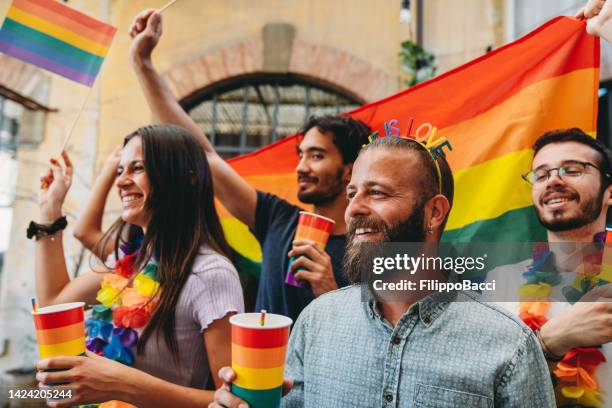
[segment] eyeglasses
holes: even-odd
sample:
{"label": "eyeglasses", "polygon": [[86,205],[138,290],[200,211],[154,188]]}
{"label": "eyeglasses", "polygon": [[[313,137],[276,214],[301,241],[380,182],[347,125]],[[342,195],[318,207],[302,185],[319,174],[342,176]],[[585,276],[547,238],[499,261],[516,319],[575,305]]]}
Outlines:
{"label": "eyeglasses", "polygon": [[589,166],[601,171],[600,168],[588,162],[576,161],[568,161],[559,167],[547,169],[543,168],[528,172],[521,176],[524,180],[533,185],[541,184],[547,182],[550,178],[552,172],[556,170],[559,178],[565,181],[572,181],[580,179],[586,171],[586,168]]}

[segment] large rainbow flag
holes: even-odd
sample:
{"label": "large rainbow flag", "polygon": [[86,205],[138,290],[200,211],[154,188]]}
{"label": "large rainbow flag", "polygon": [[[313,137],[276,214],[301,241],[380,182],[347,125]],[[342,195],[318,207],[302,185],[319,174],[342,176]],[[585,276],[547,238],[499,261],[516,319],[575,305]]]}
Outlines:
{"label": "large rainbow flag", "polygon": [[110,25],[103,23],[54,0],[13,0],[0,31],[0,52],[86,85],[91,86],[95,80],[117,29]]}
{"label": "large rainbow flag", "polygon": [[[451,142],[454,150],[446,155],[454,173],[456,186],[455,199],[443,240],[458,242],[526,242],[545,239],[545,232],[538,222],[531,204],[530,186],[519,176],[530,169],[531,145],[538,136],[551,129],[579,127],[594,136],[596,129],[599,74],[599,39],[585,34],[585,23],[571,18],[559,17],[550,21],[524,37],[436,78],[379,101],[369,104],[346,114],[366,123],[383,134],[385,121],[397,118],[403,135],[409,118],[414,118],[415,126],[429,121],[438,127],[438,137],[447,137]],[[297,161],[294,135],[253,153],[233,159],[229,162],[249,183],[259,189],[274,193],[297,205],[295,168]],[[222,222],[231,245],[239,253],[239,266],[256,273],[261,254],[256,241],[242,224],[221,208]]]}

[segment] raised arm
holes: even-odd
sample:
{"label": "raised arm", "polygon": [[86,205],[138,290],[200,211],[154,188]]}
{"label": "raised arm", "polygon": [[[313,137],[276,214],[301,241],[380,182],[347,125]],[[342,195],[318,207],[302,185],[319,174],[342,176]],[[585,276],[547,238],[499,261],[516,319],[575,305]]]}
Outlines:
{"label": "raised arm", "polygon": [[[41,237],[36,241],[35,258],[35,272],[37,301],[40,306],[46,306],[54,304],[81,301],[88,303],[95,303],[95,296],[104,274],[90,272],[82,275],[75,279],[71,280],[68,274],[64,253],[62,231],[51,236]],[[73,168],[67,153],[62,153],[65,164],[65,169],[55,160],[51,158],[51,167],[41,181],[41,187],[39,193],[40,218],[38,223],[50,225],[62,216],[62,205],[71,184]]]}
{"label": "raised arm", "polygon": [[151,53],[157,44],[162,33],[162,27],[161,16],[154,10],[145,10],[136,17],[130,30],[130,35],[133,39],[130,51],[130,60],[150,108],[158,122],[165,124],[172,124],[180,126],[188,130],[202,145],[206,154],[212,171],[215,193],[223,205],[236,217],[250,227],[254,226],[256,203],[257,199],[256,190],[247,183],[236,173],[232,167],[219,156],[206,136],[200,128],[181,107],[166,82],[156,70],[152,64]]}
{"label": "raised arm", "polygon": [[102,221],[107,198],[115,180],[121,147],[117,147],[107,158],[101,171],[96,179],[89,198],[84,208],[76,222],[73,234],[83,245],[103,261],[112,253],[114,243],[113,240],[109,240],[104,247],[98,246],[104,234],[102,230]]}

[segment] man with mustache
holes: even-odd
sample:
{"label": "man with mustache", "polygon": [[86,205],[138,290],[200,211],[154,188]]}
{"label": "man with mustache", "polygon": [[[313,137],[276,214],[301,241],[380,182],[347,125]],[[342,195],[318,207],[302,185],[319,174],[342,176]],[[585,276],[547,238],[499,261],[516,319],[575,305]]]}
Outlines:
{"label": "man with mustache", "polygon": [[[313,205],[313,212],[332,219],[336,221],[326,249],[322,250],[312,241],[293,241],[301,209],[274,195],[257,190],[246,182],[230,165],[221,158],[201,129],[181,107],[174,97],[168,85],[155,69],[152,62],[151,55],[161,36],[162,28],[161,16],[153,9],[142,11],[135,19],[130,31],[133,41],[130,51],[131,62],[152,111],[158,122],[178,125],[188,129],[203,146],[213,174],[216,196],[232,215],[248,226],[260,243],[263,255],[261,272],[255,308],[296,318],[304,307],[315,297],[347,284],[341,272],[345,241],[346,226],[343,217],[347,202],[344,190],[350,178],[353,163],[362,144],[367,143],[368,127],[361,122],[345,117],[325,116],[308,118],[301,131],[302,137],[297,150],[299,161],[296,171],[299,188],[298,197],[302,203]],[[289,257],[298,258],[290,265],[296,279],[308,282],[304,289],[284,284],[288,270]]]}
{"label": "man with mustache", "polygon": [[[444,294],[436,293],[412,303],[403,301],[385,302],[363,285],[359,258],[365,245],[372,243],[414,241],[436,244],[439,240],[451,206],[453,195],[453,176],[444,158],[435,159],[421,144],[407,139],[389,137],[376,140],[363,149],[355,163],[351,180],[347,188],[349,203],[344,216],[349,229],[344,271],[354,284],[319,297],[304,310],[293,327],[288,347],[285,389],[292,389],[282,400],[282,407],[405,407],[412,406],[435,407],[554,407],[554,397],[546,363],[534,334],[517,319],[495,307],[481,303],[467,293]],[[227,366],[218,373],[225,383],[216,393],[212,407],[246,407],[246,403],[231,394],[229,384],[236,376]]]}
{"label": "man with mustache", "polygon": [[[598,347],[607,359],[612,359],[612,285],[601,286],[588,292],[582,300],[570,306],[563,288],[572,287],[577,271],[588,266],[583,261],[584,250],[572,253],[578,243],[590,243],[603,238],[606,225],[606,216],[612,201],[612,157],[608,148],[578,128],[564,130],[555,130],[542,135],[533,145],[534,156],[531,171],[523,177],[532,184],[532,200],[540,223],[546,228],[550,255],[547,260],[538,270],[557,273],[559,277],[558,282],[552,282],[551,303],[547,316],[549,320],[538,329],[539,340],[547,358],[552,363],[552,371],[559,373],[557,364],[570,349]],[[488,274],[487,279],[497,281],[498,286],[517,298],[521,285],[525,284],[524,274],[536,260],[530,260],[497,268]],[[612,391],[612,364],[608,362],[598,366],[593,375],[588,374],[598,382],[597,390],[591,395],[578,395],[578,404],[612,407],[612,397],[604,395]],[[575,398],[568,399],[559,389],[558,396],[560,405],[575,403]],[[519,303],[503,302],[503,306],[515,313],[519,313]]]}

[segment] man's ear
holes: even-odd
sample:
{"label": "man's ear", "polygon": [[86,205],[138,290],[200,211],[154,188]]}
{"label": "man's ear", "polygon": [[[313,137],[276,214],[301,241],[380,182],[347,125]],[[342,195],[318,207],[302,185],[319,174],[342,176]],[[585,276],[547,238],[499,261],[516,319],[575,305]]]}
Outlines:
{"label": "man's ear", "polygon": [[604,195],[603,205],[606,206],[612,207],[612,184],[606,188],[603,197]]}
{"label": "man's ear", "polygon": [[428,218],[429,222],[425,227],[426,229],[430,227],[435,230],[439,230],[444,223],[450,210],[450,204],[448,200],[443,194],[438,194],[430,199],[430,213]]}
{"label": "man's ear", "polygon": [[343,167],[343,180],[344,184],[349,184],[352,176],[352,173],[353,163],[348,163],[350,164],[345,164]]}

